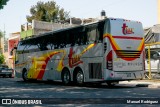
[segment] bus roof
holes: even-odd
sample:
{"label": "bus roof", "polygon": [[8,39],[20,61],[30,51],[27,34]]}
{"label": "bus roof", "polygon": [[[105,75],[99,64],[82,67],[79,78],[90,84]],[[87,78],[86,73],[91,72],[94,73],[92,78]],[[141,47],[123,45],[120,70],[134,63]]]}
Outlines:
{"label": "bus roof", "polygon": [[[40,34],[37,36],[33,35],[32,37],[24,39],[24,41],[27,40],[31,40],[29,39],[40,37],[45,36],[49,34],[59,33],[60,32],[65,31],[76,28],[82,27],[93,24],[107,20],[110,20],[115,21],[113,20],[117,21],[120,20],[127,21],[131,22],[130,21],[139,23],[141,22],[131,20],[127,20],[122,18],[113,18],[109,17],[111,18],[106,18],[102,20],[98,20],[93,22],[81,25],[79,25],[67,28],[60,29],[52,31],[47,32]],[[22,39],[21,41],[23,41]]]}
{"label": "bus roof", "polygon": [[[77,26],[69,27],[69,28],[59,29],[59,30],[49,31],[49,32],[42,33],[38,35],[33,35],[32,37],[29,38],[26,38],[27,39],[21,40],[21,41],[29,40],[34,38],[37,38],[37,37],[42,37],[42,36],[45,36],[49,34],[54,34],[54,33],[58,33],[63,31],[66,31],[71,29],[75,29],[75,28],[84,27],[84,26],[90,25],[95,23],[101,22],[105,20],[99,20],[99,21],[95,21],[95,22],[88,23],[83,25],[77,25]],[[105,19],[106,20],[106,19]]]}

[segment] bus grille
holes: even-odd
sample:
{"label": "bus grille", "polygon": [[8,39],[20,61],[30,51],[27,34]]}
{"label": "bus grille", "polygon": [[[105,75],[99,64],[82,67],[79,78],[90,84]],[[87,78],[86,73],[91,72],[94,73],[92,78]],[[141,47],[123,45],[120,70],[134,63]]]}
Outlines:
{"label": "bus grille", "polygon": [[118,58],[140,58],[141,51],[127,50],[116,50],[116,54]]}

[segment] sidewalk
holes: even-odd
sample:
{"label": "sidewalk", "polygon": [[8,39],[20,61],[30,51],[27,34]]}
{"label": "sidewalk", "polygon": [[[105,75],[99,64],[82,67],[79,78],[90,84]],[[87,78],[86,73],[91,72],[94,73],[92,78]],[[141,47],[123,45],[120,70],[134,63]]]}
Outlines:
{"label": "sidewalk", "polygon": [[131,81],[125,81],[119,82],[119,84],[123,84],[132,85],[139,87],[143,87],[154,88],[160,88],[160,80],[133,80]]}

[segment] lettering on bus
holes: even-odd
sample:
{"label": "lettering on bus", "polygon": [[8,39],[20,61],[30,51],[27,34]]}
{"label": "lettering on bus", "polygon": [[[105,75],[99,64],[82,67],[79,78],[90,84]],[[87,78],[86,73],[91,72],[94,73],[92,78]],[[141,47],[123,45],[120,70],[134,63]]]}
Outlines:
{"label": "lettering on bus", "polygon": [[130,28],[125,24],[127,23],[123,23],[122,30],[122,31],[124,35],[129,34],[134,34],[133,29],[134,28]]}
{"label": "lettering on bus", "polygon": [[80,60],[81,54],[79,55],[75,55],[75,51],[74,53],[73,48],[70,48],[70,51],[68,56],[69,58],[69,65],[71,68],[78,65],[79,64],[84,62]]}

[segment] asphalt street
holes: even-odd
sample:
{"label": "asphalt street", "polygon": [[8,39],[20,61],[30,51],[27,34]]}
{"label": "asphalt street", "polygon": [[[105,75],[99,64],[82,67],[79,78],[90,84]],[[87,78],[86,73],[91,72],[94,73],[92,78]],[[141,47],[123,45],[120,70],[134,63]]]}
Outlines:
{"label": "asphalt street", "polygon": [[[52,81],[48,82],[39,81],[29,82],[25,82],[20,79],[8,78],[0,78],[0,98],[22,99],[34,99],[45,99],[42,103],[46,102],[51,103],[46,106],[67,106],[75,107],[73,106],[85,107],[96,106],[100,107],[109,106],[113,107],[118,106],[125,107],[123,106],[132,107],[136,107],[132,105],[126,103],[131,99],[138,100],[153,100],[149,98],[154,98],[152,99],[160,102],[159,92],[160,90],[159,85],[160,87],[160,82],[158,81],[150,81],[146,80],[140,81],[132,81],[128,82],[128,81],[121,82],[117,85],[113,87],[110,87],[105,84],[100,85],[94,84],[86,84],[82,86],[74,86],[76,85],[65,86],[60,82],[54,82]],[[136,106],[144,106],[154,107],[158,105],[147,103],[149,104],[137,104]],[[159,86],[155,88],[150,88],[151,84],[153,86]],[[28,105],[30,106],[42,106],[44,105]],[[12,105],[10,106],[14,106],[16,105]]]}

